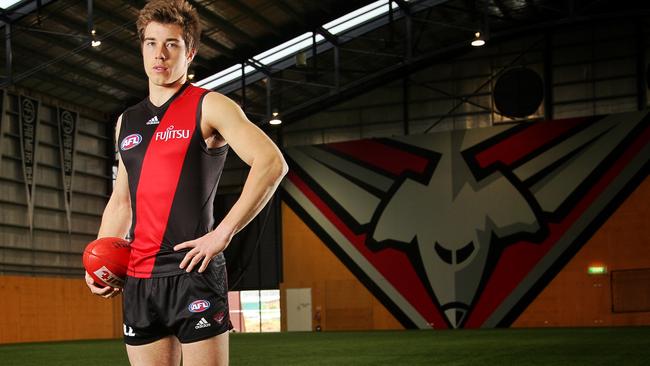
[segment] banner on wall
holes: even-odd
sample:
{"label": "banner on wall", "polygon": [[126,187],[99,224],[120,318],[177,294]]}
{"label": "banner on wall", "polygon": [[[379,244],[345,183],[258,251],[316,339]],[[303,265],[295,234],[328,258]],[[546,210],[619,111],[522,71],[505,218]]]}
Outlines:
{"label": "banner on wall", "polygon": [[[0,94],[0,99],[1,97],[0,104],[0,170],[2,166],[2,155],[4,147],[4,128],[8,123],[6,115],[7,110],[6,105],[8,102],[8,97],[5,90],[3,88]],[[0,173],[1,175],[1,170]]]}
{"label": "banner on wall", "polygon": [[648,111],[613,115],[519,124],[380,139],[373,139],[285,149],[291,170],[282,184],[284,200],[355,275],[406,328],[485,328],[510,326],[619,205],[648,174],[650,163],[650,116]]}
{"label": "banner on wall", "polygon": [[58,136],[59,140],[62,178],[64,191],[64,198],[68,228],[68,233],[71,233],[72,228],[71,223],[71,206],[72,184],[74,172],[74,166],[75,144],[77,128],[78,114],[77,112],[59,107],[57,108],[58,128]]}
{"label": "banner on wall", "polygon": [[37,165],[36,156],[36,150],[38,145],[37,136],[37,131],[39,123],[39,107],[40,103],[38,100],[21,95],[19,99],[20,142],[22,162],[27,199],[28,209],[28,217],[30,232],[33,232],[34,192],[35,194],[35,174]]}

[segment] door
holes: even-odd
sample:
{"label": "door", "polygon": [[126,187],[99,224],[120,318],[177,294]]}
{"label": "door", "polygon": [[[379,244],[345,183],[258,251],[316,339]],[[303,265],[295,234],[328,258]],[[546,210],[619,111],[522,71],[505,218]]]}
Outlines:
{"label": "door", "polygon": [[312,331],[312,317],[311,294],[311,288],[295,288],[293,289],[286,289],[287,322],[287,331]]}

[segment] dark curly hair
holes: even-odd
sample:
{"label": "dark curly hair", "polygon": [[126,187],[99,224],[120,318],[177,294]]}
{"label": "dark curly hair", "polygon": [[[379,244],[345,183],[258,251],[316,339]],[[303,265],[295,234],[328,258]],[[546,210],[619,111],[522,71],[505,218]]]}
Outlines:
{"label": "dark curly hair", "polygon": [[151,22],[156,22],[164,24],[172,24],[179,25],[183,32],[183,39],[187,46],[188,52],[193,49],[198,50],[200,38],[201,29],[199,17],[197,12],[191,4],[184,0],[150,0],[140,11],[136,24],[141,45],[144,40],[144,34],[146,26]]}

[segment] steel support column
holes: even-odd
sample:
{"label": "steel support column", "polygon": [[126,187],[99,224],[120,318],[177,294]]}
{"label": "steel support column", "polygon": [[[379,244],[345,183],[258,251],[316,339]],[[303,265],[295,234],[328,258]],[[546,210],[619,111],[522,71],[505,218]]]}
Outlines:
{"label": "steel support column", "polygon": [[318,73],[317,64],[317,50],[316,33],[312,31],[312,67],[314,75],[314,77],[317,77]]}
{"label": "steel support column", "polygon": [[408,61],[409,63],[412,58],[413,52],[412,31],[412,18],[408,13],[405,20],[406,26],[407,45],[406,56],[407,63]]}
{"label": "steel support column", "polygon": [[643,27],[643,23],[639,21],[636,31],[636,39],[637,65],[636,69],[637,89],[637,106],[638,110],[644,110],[647,106],[647,71],[646,66],[647,62],[646,57],[646,49],[645,45],[646,39]]}
{"label": "steel support column", "polygon": [[[404,14],[405,19],[406,35],[407,39],[406,40],[406,60],[408,63],[411,59],[413,54],[412,21],[412,13],[410,8],[408,4],[403,0],[391,0],[391,6],[393,1],[396,3]],[[392,5],[391,7],[391,16],[392,14]]]}
{"label": "steel support column", "polygon": [[407,76],[403,78],[403,129],[404,135],[409,135],[410,131],[409,130],[410,118],[409,114],[410,86],[410,78],[411,77]]}
{"label": "steel support column", "polygon": [[11,35],[11,23],[5,23],[5,45],[6,55],[5,68],[6,70],[5,85],[11,85],[13,81],[12,78],[12,60],[13,54],[12,56]]}
{"label": "steel support column", "polygon": [[550,32],[546,32],[544,36],[543,65],[543,74],[544,96],[544,120],[552,120],[554,116],[554,104],[553,81],[553,36]]}
{"label": "steel support column", "polygon": [[334,74],[335,80],[335,90],[337,93],[340,89],[340,82],[341,84],[340,75],[340,49],[338,45],[334,45],[334,60],[335,76]]}
{"label": "steel support column", "polygon": [[87,13],[88,11],[87,18],[87,35],[90,37],[94,28],[93,15],[93,0],[87,0]]}
{"label": "steel support column", "polygon": [[252,58],[247,61],[247,63],[258,71],[263,73],[266,77],[266,116],[267,121],[271,119],[272,113],[272,99],[271,101],[272,93],[272,84],[271,73],[270,69],[265,66],[255,59]]}

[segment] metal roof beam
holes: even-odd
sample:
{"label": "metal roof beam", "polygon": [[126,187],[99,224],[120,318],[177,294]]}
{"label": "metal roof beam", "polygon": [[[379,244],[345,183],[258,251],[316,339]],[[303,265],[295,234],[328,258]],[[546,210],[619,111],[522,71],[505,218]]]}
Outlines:
{"label": "metal roof beam", "polygon": [[10,24],[15,22],[20,19],[34,11],[56,0],[33,0],[19,5],[15,8],[11,9],[11,11],[4,11],[2,20],[0,22],[0,27],[8,23]]}
{"label": "metal roof beam", "polygon": [[[349,83],[343,87],[339,93],[321,95],[311,99],[304,103],[291,106],[288,110],[283,111],[283,124],[288,125],[311,114],[352,98],[378,86],[412,74],[426,67],[430,67],[434,62],[441,61],[448,62],[452,56],[468,51],[469,47],[466,42],[462,41],[418,55],[411,64],[397,64],[387,67],[372,74]],[[642,10],[635,10],[611,14],[613,13],[559,19],[542,23],[537,23],[501,31],[492,34],[491,42],[498,42],[530,35],[538,35],[547,30],[556,30],[560,27],[572,27],[578,24],[589,22],[598,23],[607,20],[621,18],[632,18],[641,20],[650,15],[650,11]],[[531,44],[530,51],[533,47],[537,47],[541,40],[536,43]],[[268,126],[263,126],[268,130]]]}
{"label": "metal roof beam", "polygon": [[[203,31],[201,41],[209,47],[219,52],[232,59],[236,59],[236,56],[233,50],[219,42],[209,38],[203,35]],[[128,0],[127,3],[137,9],[142,8],[147,2],[140,0]],[[208,10],[192,1],[194,7],[200,12],[201,11],[207,12]],[[207,61],[207,65],[201,65],[209,70],[212,69],[210,61]],[[226,22],[227,26],[233,27],[228,23]],[[222,22],[226,21],[221,18]],[[235,28],[237,32],[240,30]],[[245,36],[250,38],[250,36],[246,35]],[[224,29],[220,27],[220,29]]]}
{"label": "metal roof beam", "polygon": [[292,7],[283,0],[277,0],[276,5],[286,14],[290,16],[303,26],[303,27],[311,29],[315,32],[323,36],[330,43],[335,46],[339,46],[340,42],[336,36],[332,34],[321,26],[314,27],[302,20],[302,16],[295,11]]}
{"label": "metal roof beam", "polygon": [[[72,31],[76,32],[80,35],[84,35],[87,34],[85,24],[81,25],[76,19],[62,13],[50,13],[49,19],[61,25],[66,27]],[[113,48],[130,55],[139,55],[141,52],[138,47],[128,46],[130,43],[107,38],[103,38],[101,33],[97,35],[102,41],[102,45],[104,45]]]}
{"label": "metal roof beam", "polygon": [[[449,2],[444,2],[439,5],[438,10],[448,9],[469,14],[475,16],[475,19],[480,19],[482,16],[477,8],[473,7],[467,8],[460,7],[453,5],[449,4]],[[500,16],[487,12],[486,13],[488,18],[497,20],[506,21],[510,20],[504,16]]]}
{"label": "metal roof beam", "polygon": [[245,62],[245,65],[249,65],[259,71],[266,75],[269,78],[271,74],[271,70],[266,66],[260,63],[256,60],[251,58]]}
{"label": "metal roof beam", "polygon": [[[146,91],[133,89],[133,88],[110,78],[95,74],[79,67],[78,65],[62,61],[56,65],[67,72],[76,73],[85,78],[99,84],[104,84],[108,86],[122,91],[134,97],[142,97],[146,95]],[[53,57],[35,50],[20,46],[16,46],[16,48],[21,54],[25,54],[29,57],[35,59],[45,59]]]}
{"label": "metal roof beam", "polygon": [[[237,59],[233,50],[214,40],[203,34],[202,33],[201,41],[203,44],[222,54],[227,57],[233,59]],[[206,65],[206,68],[211,69],[207,67]]]}
{"label": "metal roof beam", "polygon": [[278,37],[283,36],[277,30],[275,25],[268,20],[253,9],[247,5],[238,0],[227,0],[231,5],[236,8],[241,12],[247,15],[257,23]]}
{"label": "metal roof beam", "polygon": [[[76,54],[80,56],[86,57],[100,64],[105,64],[110,67],[121,73],[128,74],[139,79],[144,79],[144,71],[140,68],[135,68],[131,65],[127,65],[117,61],[114,59],[109,59],[105,57],[101,57],[88,46],[88,47],[80,49]],[[78,49],[80,45],[65,38],[61,38],[57,39],[57,46],[71,50]],[[35,37],[31,33],[29,37]]]}
{"label": "metal roof beam", "polygon": [[[86,34],[86,24],[81,24],[75,19],[63,13],[53,13],[55,12],[49,14],[49,19],[72,30],[82,36]],[[141,55],[141,51],[139,47],[135,46],[128,46],[130,43],[120,40],[110,39],[106,38],[102,39],[102,34],[98,34],[98,36],[105,45],[125,53],[138,56]],[[119,18],[99,9],[95,9],[97,13],[101,13],[103,17],[106,16],[106,19],[121,26],[133,22],[124,18]],[[202,57],[197,56],[194,61],[202,66],[206,68],[210,68],[210,62]]]}
{"label": "metal roof beam", "polygon": [[[266,111],[266,106],[261,104],[257,102],[257,98],[253,98],[249,95],[246,95],[245,99],[245,108],[242,108],[243,111],[248,114],[258,114],[254,111]],[[243,102],[243,98],[241,94],[241,89],[227,95],[235,100],[236,98],[236,103],[240,105],[240,108]]]}
{"label": "metal roof beam", "polygon": [[[96,2],[94,11],[100,16],[119,26],[129,25],[133,25],[135,30],[135,21],[123,17],[116,13],[98,6],[100,2]],[[212,40],[207,41],[204,37],[201,41],[209,47],[230,57],[234,57],[231,50],[217,42]],[[211,67],[210,61],[201,56],[197,55],[194,60],[197,64],[207,69]],[[137,31],[132,33],[132,36],[138,39]],[[138,47],[137,51],[139,55],[141,51]],[[130,29],[124,28],[128,31]]]}
{"label": "metal roof beam", "polygon": [[[340,43],[343,44],[352,39],[388,23],[386,17],[382,18],[378,18],[366,24],[354,28],[346,32],[346,37],[340,37]],[[410,5],[413,13],[416,14],[424,10],[429,9],[444,3],[448,0],[422,0]],[[290,56],[275,62],[269,66],[273,73],[283,70],[287,70],[295,66],[295,61]],[[299,18],[295,18],[296,12],[287,4],[285,0],[276,0],[274,4],[289,16],[294,17],[297,22],[309,29],[305,22]],[[213,87],[223,93],[228,93],[239,87],[242,80],[238,78],[222,85]],[[333,47],[336,54],[338,47],[329,42],[321,42],[316,46],[318,54],[322,54]],[[246,80],[247,84],[258,80],[263,77],[263,73],[256,71],[247,75]],[[403,17],[407,14],[401,11],[394,14],[395,19]],[[307,51],[307,57],[312,57],[312,53]],[[335,82],[334,88],[340,84]],[[335,54],[335,63],[337,58]],[[335,64],[334,68],[337,69]]]}
{"label": "metal roof beam", "polygon": [[286,14],[290,16],[294,20],[300,24],[304,27],[309,27],[309,23],[308,25],[302,18],[303,16],[296,11],[288,4],[283,0],[277,0],[273,3],[276,5]]}
{"label": "metal roof beam", "polygon": [[511,9],[508,8],[503,1],[504,0],[494,0],[494,2],[497,7],[504,17],[509,20],[513,20],[514,18],[512,15]]}
{"label": "metal roof beam", "polygon": [[337,37],[321,26],[319,26],[313,31],[321,35],[329,42],[333,45],[339,47],[340,43]]}
{"label": "metal roof beam", "polygon": [[205,19],[213,23],[225,33],[230,36],[246,43],[253,46],[256,42],[252,37],[231,24],[229,21],[218,15],[214,13],[206,7],[200,4],[196,1],[190,1],[190,2],[200,14]]}
{"label": "metal roof beam", "polygon": [[[120,105],[124,105],[124,101],[121,100],[112,95],[88,88],[84,88],[77,84],[62,78],[52,73],[44,72],[43,74],[35,75],[34,78],[54,84],[59,87],[65,88],[81,96],[89,96],[104,101],[108,101]],[[78,104],[78,98],[66,98],[62,95],[57,95],[56,97],[74,102]]]}
{"label": "metal roof beam", "polygon": [[411,14],[411,10],[409,5],[403,0],[391,0],[396,3],[399,7],[405,14],[410,16]]}
{"label": "metal roof beam", "polygon": [[314,32],[318,33],[324,37],[327,41],[336,46],[338,46],[340,42],[339,42],[337,37],[332,34],[321,26],[315,27],[309,24],[302,20],[302,16],[283,0],[277,0],[275,4],[286,14],[293,18],[295,20],[301,25],[306,28],[312,29]]}

